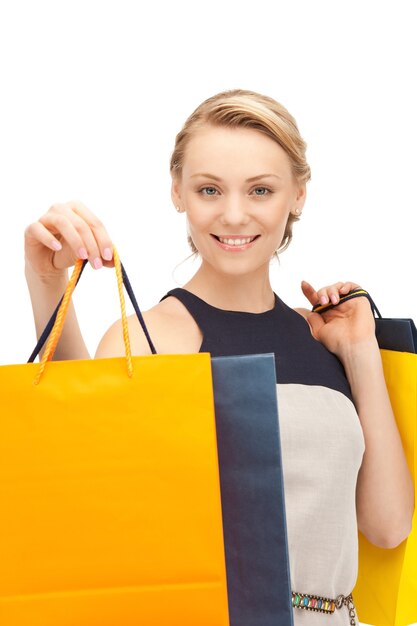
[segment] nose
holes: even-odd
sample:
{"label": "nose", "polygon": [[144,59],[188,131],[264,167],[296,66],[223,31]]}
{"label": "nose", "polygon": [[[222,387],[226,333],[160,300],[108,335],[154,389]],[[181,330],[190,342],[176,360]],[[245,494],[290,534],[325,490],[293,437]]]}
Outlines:
{"label": "nose", "polygon": [[247,212],[244,199],[240,196],[236,194],[230,194],[225,200],[222,209],[222,213],[220,218],[220,222],[225,225],[242,224],[247,224],[250,218]]}

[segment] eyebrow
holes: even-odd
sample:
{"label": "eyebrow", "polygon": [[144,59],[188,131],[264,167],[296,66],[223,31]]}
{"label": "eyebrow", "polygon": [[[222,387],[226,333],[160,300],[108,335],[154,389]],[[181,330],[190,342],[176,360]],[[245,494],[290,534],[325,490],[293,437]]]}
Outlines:
{"label": "eyebrow", "polygon": [[[266,177],[275,177],[279,179],[282,179],[282,177],[276,174],[270,173],[264,173],[266,174],[262,174],[252,177],[248,178],[245,182],[250,182]],[[199,176],[210,178],[220,182],[222,181],[222,179],[212,174],[208,173],[196,173],[189,178],[191,178]]]}

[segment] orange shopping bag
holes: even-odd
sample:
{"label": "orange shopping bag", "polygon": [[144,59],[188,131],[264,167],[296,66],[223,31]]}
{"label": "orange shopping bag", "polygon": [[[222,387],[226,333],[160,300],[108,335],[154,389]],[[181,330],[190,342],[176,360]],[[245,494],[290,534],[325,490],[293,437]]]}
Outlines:
{"label": "orange shopping bag", "polygon": [[115,250],[115,260],[124,329],[126,357],[69,361],[51,361],[80,268],[77,264],[66,291],[41,363],[0,366],[1,404],[0,435],[0,625],[9,626],[228,626],[229,621],[211,366],[209,353],[131,357],[119,259]]}

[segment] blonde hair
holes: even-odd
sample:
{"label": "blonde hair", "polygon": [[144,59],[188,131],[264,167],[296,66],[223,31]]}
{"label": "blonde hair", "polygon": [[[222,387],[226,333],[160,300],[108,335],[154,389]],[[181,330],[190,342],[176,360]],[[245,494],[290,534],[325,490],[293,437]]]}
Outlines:
{"label": "blonde hair", "polygon": [[[279,144],[288,155],[295,180],[300,183],[307,183],[311,177],[311,172],[305,156],[307,144],[301,137],[295,120],[285,107],[270,97],[248,90],[235,89],[221,92],[203,101],[188,118],[180,132],[176,136],[175,145],[170,162],[170,171],[173,179],[180,179],[187,145],[195,132],[205,126],[210,125],[234,128],[238,127],[255,129],[265,134]],[[286,226],[283,239],[275,255],[287,248],[292,238],[292,225],[300,218],[290,213]],[[188,234],[188,242],[194,254],[199,254],[189,234]]]}

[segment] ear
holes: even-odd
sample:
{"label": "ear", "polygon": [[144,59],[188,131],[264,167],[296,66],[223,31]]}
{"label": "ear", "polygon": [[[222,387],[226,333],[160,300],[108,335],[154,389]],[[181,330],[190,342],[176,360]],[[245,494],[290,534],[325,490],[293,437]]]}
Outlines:
{"label": "ear", "polygon": [[294,212],[297,208],[299,212],[299,214],[301,214],[303,208],[306,200],[306,196],[307,192],[306,185],[305,183],[302,184],[298,185],[293,209]]}
{"label": "ear", "polygon": [[171,193],[171,197],[175,207],[176,207],[181,204],[181,189],[180,182],[177,178],[172,178]]}
{"label": "ear", "polygon": [[306,199],[307,191],[306,184],[304,183],[298,186],[297,196],[296,200],[298,204],[297,203],[297,208],[302,209],[303,209]]}

